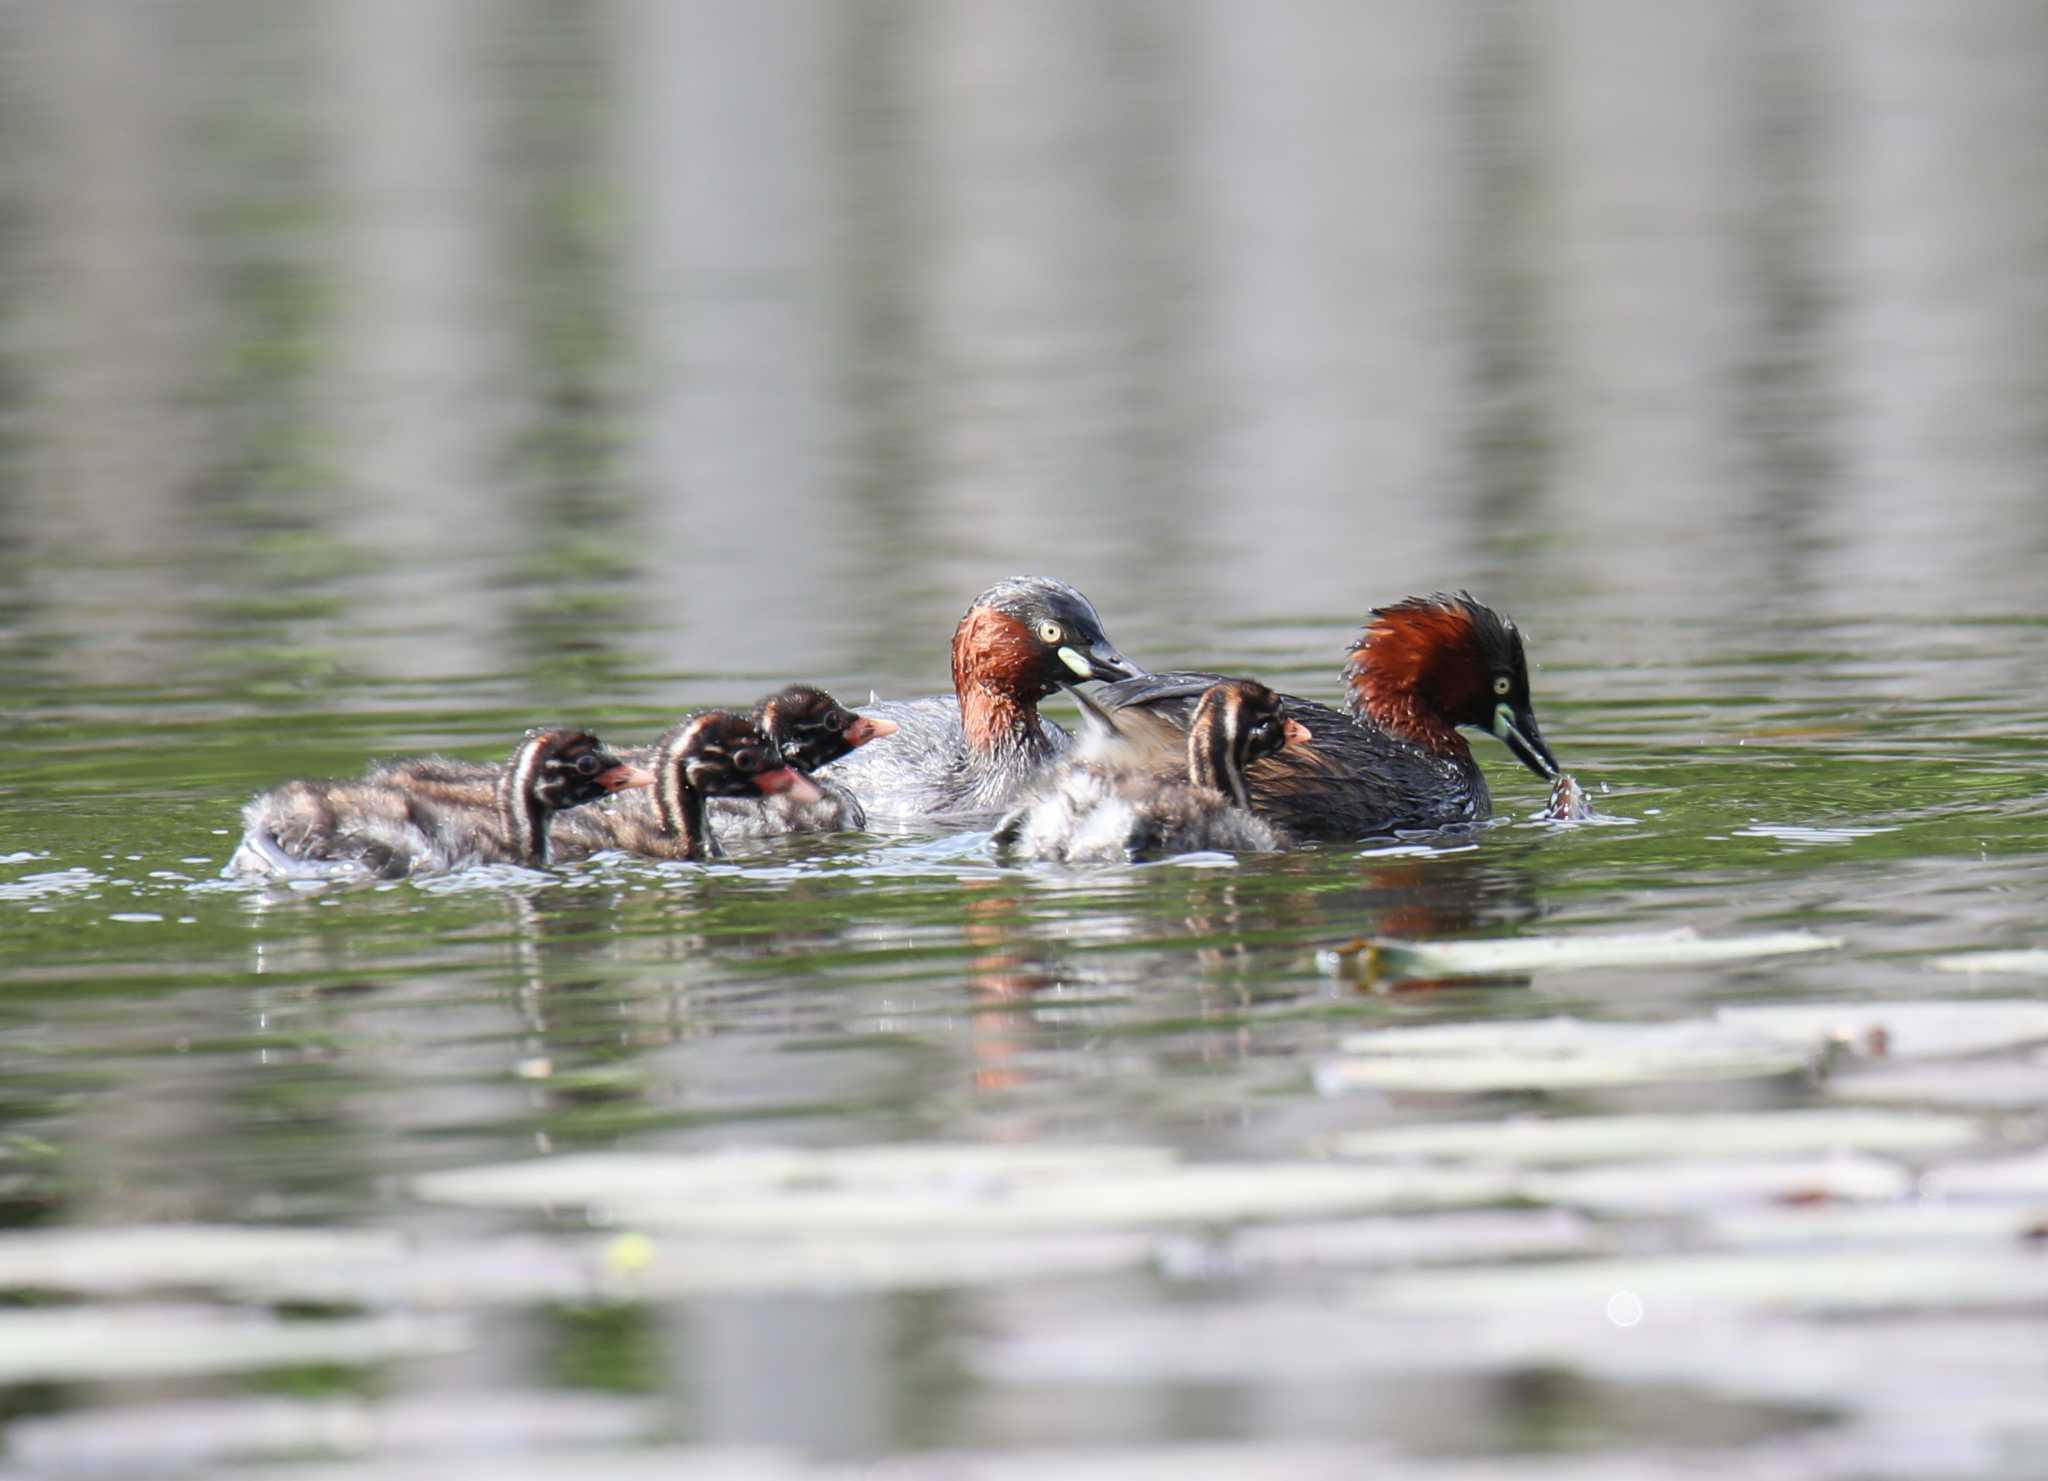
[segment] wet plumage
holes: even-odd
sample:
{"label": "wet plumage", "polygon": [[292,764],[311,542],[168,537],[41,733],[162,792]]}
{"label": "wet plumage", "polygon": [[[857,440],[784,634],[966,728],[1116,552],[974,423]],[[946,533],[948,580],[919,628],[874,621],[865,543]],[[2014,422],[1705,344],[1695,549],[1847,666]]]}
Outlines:
{"label": "wet plumage", "polygon": [[585,854],[613,848],[654,858],[701,861],[722,854],[709,814],[709,803],[716,798],[774,799],[788,794],[800,804],[819,801],[819,788],[787,764],[775,743],[747,717],[721,711],[707,711],[684,719],[654,746],[649,765],[653,775],[652,805],[593,810],[580,817],[572,830],[565,828],[561,847]]}
{"label": "wet plumage", "polygon": [[1020,857],[1066,861],[1133,861],[1199,851],[1271,851],[1289,846],[1287,831],[1253,810],[1244,774],[1248,764],[1307,742],[1307,731],[1285,718],[1281,696],[1253,680],[1212,682],[1201,693],[1184,736],[1140,710],[1104,711],[1083,700],[1090,723],[1074,754],[1053,770],[1036,796],[1000,821],[993,836],[997,848]]}
{"label": "wet plumage", "polygon": [[[858,716],[816,686],[794,683],[758,702],[751,718],[786,764],[805,774],[895,731],[892,722]],[[764,795],[755,790],[736,797],[708,796],[706,822],[720,843],[780,837],[796,833],[845,831],[864,827],[866,818],[857,800],[844,788],[815,778],[813,788]],[[559,858],[575,858],[612,848],[651,852],[633,841],[659,836],[660,823],[653,793],[630,793],[560,820],[555,841]],[[626,760],[651,768],[655,763],[655,746],[622,750]]]}
{"label": "wet plumage", "polygon": [[864,705],[862,714],[894,722],[898,731],[890,738],[833,764],[819,777],[853,794],[872,819],[968,818],[996,813],[1020,798],[1071,742],[1067,732],[1038,715],[1038,703],[1062,685],[1088,679],[1117,679],[1143,674],[1112,645],[1092,604],[1074,588],[1042,577],[1018,577],[1000,583],[978,596],[956,627],[952,647],[953,694]]}
{"label": "wet plumage", "polygon": [[391,879],[494,862],[543,867],[551,861],[550,837],[555,816],[617,790],[647,786],[653,778],[620,760],[587,731],[546,729],[530,731],[504,767],[490,768],[433,756],[376,764],[360,779],[290,781],[256,796],[244,809],[245,834],[224,872],[262,876],[337,877],[358,873]]}
{"label": "wet plumage", "polygon": [[[1488,785],[1458,726],[1472,726],[1499,735],[1530,770],[1550,780],[1558,770],[1535,724],[1522,639],[1511,623],[1465,593],[1414,598],[1374,611],[1345,668],[1352,715],[1294,696],[1282,696],[1282,714],[1306,727],[1310,742],[1258,761],[1246,772],[1253,809],[1301,838],[1348,839],[1406,829],[1430,829],[1482,820],[1492,812]],[[1201,696],[1218,675],[1172,672],[1105,685],[1093,698],[1130,727],[1147,723],[1169,734],[1185,731]]]}

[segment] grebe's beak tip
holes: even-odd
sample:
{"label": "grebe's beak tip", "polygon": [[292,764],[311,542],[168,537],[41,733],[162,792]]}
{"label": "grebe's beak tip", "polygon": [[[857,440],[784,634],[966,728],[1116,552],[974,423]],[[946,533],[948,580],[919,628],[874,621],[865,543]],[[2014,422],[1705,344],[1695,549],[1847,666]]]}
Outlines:
{"label": "grebe's beak tip", "polygon": [[1539,730],[1533,713],[1526,709],[1518,711],[1505,702],[1496,707],[1490,729],[1527,768],[1544,780],[1554,782],[1562,773]]}
{"label": "grebe's beak tip", "polygon": [[1148,677],[1149,671],[1123,656],[1114,646],[1105,639],[1090,645],[1085,658],[1076,653],[1073,658],[1081,660],[1078,664],[1065,656],[1073,650],[1063,650],[1062,656],[1081,678],[1105,681]]}

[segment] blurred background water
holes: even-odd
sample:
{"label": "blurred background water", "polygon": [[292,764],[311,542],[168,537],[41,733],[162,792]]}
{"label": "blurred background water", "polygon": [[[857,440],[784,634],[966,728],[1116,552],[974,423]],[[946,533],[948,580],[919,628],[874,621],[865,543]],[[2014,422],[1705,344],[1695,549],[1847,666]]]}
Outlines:
{"label": "blurred background water", "polygon": [[[1322,1073],[1361,1028],[1573,1013],[1618,1021],[1695,1017],[1733,1003],[2037,1000],[2044,975],[1939,977],[1932,954],[2039,942],[2044,848],[2043,571],[2048,535],[2048,10],[2025,3],[1191,3],[101,0],[0,9],[0,1213],[38,1235],[185,1221],[401,1233],[434,1249],[514,1236],[503,1292],[396,1301],[459,1323],[386,1352],[105,1366],[137,1316],[181,1313],[170,1348],[205,1350],[209,1320],[278,1315],[294,1330],[393,1308],[366,1285],[314,1300],[147,1272],[115,1296],[77,1273],[1,1276],[26,1317],[70,1312],[97,1364],[0,1312],[8,1465],[26,1475],[221,1469],[354,1456],[352,1474],[510,1475],[509,1444],[552,1474],[811,1474],[888,1461],[908,1474],[1468,1474],[2038,1474],[2043,1290],[1793,1319],[1774,1298],[1709,1299],[1683,1323],[1593,1323],[1614,1350],[1529,1338],[1430,1348],[1356,1281],[1388,1257],[1190,1263],[1168,1229],[1137,1268],[812,1285],[760,1275],[735,1292],[569,1300],[543,1278],[562,1219],[452,1210],[418,1194],[416,1174],[582,1149],[1129,1144],[1277,1166],[1365,1128],[1543,1112],[1792,1110],[1834,1103],[1830,1076],[1577,1094],[1341,1094]],[[701,870],[601,863],[562,874],[279,895],[213,880],[249,791],[404,750],[499,756],[536,719],[584,719],[623,741],[801,675],[855,697],[943,688],[950,627],[975,591],[1017,570],[1078,584],[1135,659],[1248,672],[1325,699],[1366,609],[1416,591],[1470,586],[1528,630],[1544,729],[1613,825],[1535,827],[1540,789],[1490,748],[1500,827],[1196,869],[998,869],[976,834],[828,840]],[[1347,938],[1674,927],[1825,929],[1847,948],[1787,964],[1554,974],[1484,987],[1360,985],[1328,977],[1314,953]],[[1975,1116],[1972,1149],[2025,1159],[2042,1140],[2048,1068],[2017,1029],[1990,1059],[1939,1059],[1882,1100]],[[1720,1249],[1681,1217],[1523,1191],[1571,1233],[1513,1256]],[[1875,1245],[1911,1268],[1980,1249],[1947,1226]],[[2021,1176],[1997,1258],[2020,1261],[2038,1185]],[[1641,1165],[1646,1187],[1688,1160],[1682,1137]]]}

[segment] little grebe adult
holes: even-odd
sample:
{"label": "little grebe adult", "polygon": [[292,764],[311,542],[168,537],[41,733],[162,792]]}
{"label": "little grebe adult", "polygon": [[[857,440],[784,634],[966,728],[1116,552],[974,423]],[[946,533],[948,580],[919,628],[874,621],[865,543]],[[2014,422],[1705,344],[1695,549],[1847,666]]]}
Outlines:
{"label": "little grebe adult", "polygon": [[[806,775],[868,743],[896,732],[894,721],[852,714],[823,689],[795,683],[758,702],[752,720],[787,765]],[[707,817],[720,840],[772,838],[794,833],[841,831],[865,827],[865,817],[857,800],[840,786],[815,781],[806,793],[793,789],[766,796],[754,790],[735,797],[710,794]],[[662,836],[660,816],[652,794],[622,794],[605,807],[584,809],[560,819],[555,832],[559,857],[580,857],[606,849],[636,847],[621,838],[644,840]],[[656,763],[655,747],[622,750],[626,760],[651,767]]]}
{"label": "little grebe adult", "polygon": [[1067,732],[1039,716],[1037,703],[1063,685],[1080,680],[1135,679],[1146,673],[1115,650],[1092,603],[1072,587],[1044,578],[1026,576],[1002,581],[977,597],[955,629],[952,646],[953,695],[877,702],[863,708],[866,715],[895,722],[898,732],[890,743],[866,748],[833,764],[824,777],[856,796],[870,818],[904,819],[993,813],[1015,802],[1071,740]]}
{"label": "little grebe adult", "polygon": [[556,814],[617,791],[652,786],[655,776],[621,761],[588,732],[565,729],[530,730],[505,766],[484,773],[486,786],[479,788],[474,765],[431,757],[383,764],[359,780],[294,780],[260,794],[244,808],[245,835],[223,872],[292,877],[338,876],[359,872],[390,879],[484,863],[513,863],[539,868],[550,863],[550,823]]}
{"label": "little grebe adult", "polygon": [[787,797],[798,803],[818,803],[823,796],[811,779],[789,766],[774,742],[748,718],[724,711],[707,711],[681,721],[658,741],[652,760],[654,808],[634,807],[592,813],[579,820],[573,846],[583,853],[617,848],[655,858],[699,861],[720,856],[721,851],[708,823],[707,804],[712,798]]}
{"label": "little grebe adult", "polygon": [[[1403,829],[1429,829],[1485,819],[1492,809],[1487,782],[1458,727],[1467,726],[1493,733],[1536,775],[1553,781],[1560,773],[1533,716],[1523,640],[1513,623],[1464,592],[1412,598],[1374,610],[1344,669],[1351,715],[1293,696],[1283,696],[1283,714],[1307,727],[1311,741],[1265,758],[1247,771],[1252,808],[1300,839],[1348,839]],[[1140,711],[1156,731],[1155,747],[1189,725],[1193,708],[1216,675],[1176,672],[1120,682],[1096,691],[1095,700],[1112,715]]]}
{"label": "little grebe adult", "polygon": [[1271,851],[1289,846],[1285,831],[1256,812],[1247,788],[1245,768],[1256,761],[1310,741],[1308,728],[1283,714],[1283,697],[1256,681],[1245,679],[1211,683],[1197,702],[1184,743],[1185,762],[1176,769],[1162,765],[1153,728],[1131,711],[1105,712],[1078,694],[1088,726],[1072,757],[1060,765],[1037,798],[1009,814],[993,832],[996,846],[1025,857],[1066,861],[1133,861],[1195,851]]}

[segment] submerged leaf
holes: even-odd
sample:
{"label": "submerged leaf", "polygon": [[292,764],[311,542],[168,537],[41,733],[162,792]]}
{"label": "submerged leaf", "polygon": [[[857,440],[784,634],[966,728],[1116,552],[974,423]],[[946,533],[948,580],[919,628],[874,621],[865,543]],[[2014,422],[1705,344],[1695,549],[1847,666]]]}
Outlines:
{"label": "submerged leaf", "polygon": [[1952,954],[1930,959],[1929,966],[1936,970],[1966,974],[2024,974],[2048,976],[2048,949],[1981,951]]}
{"label": "submerged leaf", "polygon": [[[527,1238],[451,1244],[423,1249],[400,1259],[374,1260],[273,1272],[242,1285],[242,1294],[266,1300],[435,1309],[674,1299],[729,1292],[914,1290],[989,1285],[1145,1268],[1156,1254],[1152,1235],[1097,1232],[1034,1234],[1031,1238],[931,1236],[891,1231],[875,1238],[836,1232],[827,1237],[766,1237],[751,1231],[743,1237],[651,1237],[637,1232],[602,1241]],[[621,1243],[631,1246],[631,1260],[615,1258]]]}
{"label": "submerged leaf", "polygon": [[1962,1203],[1925,1200],[1881,1205],[1825,1204],[1810,1207],[1732,1210],[1711,1215],[1704,1227],[1707,1238],[1718,1247],[1763,1248],[1807,1245],[1837,1250],[1858,1244],[1921,1244],[1991,1240],[2018,1243],[2031,1237],[2048,1218],[2048,1207],[2010,1204]]}
{"label": "submerged leaf", "polygon": [[2020,1251],[1998,1257],[1985,1252],[1820,1250],[1781,1254],[1731,1253],[1423,1272],[1378,1280],[1361,1291],[1371,1302],[1399,1310],[1487,1313],[1550,1307],[1582,1308],[1593,1318],[1605,1314],[1618,1294],[1629,1297],[1637,1320],[1650,1322],[1677,1312],[1731,1305],[1809,1311],[1862,1311],[1972,1307],[2004,1308],[2048,1299],[2048,1262]]}
{"label": "submerged leaf", "polygon": [[1972,1000],[1795,1004],[1723,1007],[1710,1019],[1651,1024],[1597,1022],[1568,1017],[1455,1023],[1373,1030],[1344,1039],[1347,1056],[1318,1067],[1318,1084],[1327,1091],[1366,1088],[1424,1091],[1551,1090],[1634,1083],[1762,1076],[1793,1072],[1841,1053],[1894,1060],[1968,1054],[2048,1038],[2048,1002]]}
{"label": "submerged leaf", "polygon": [[218,1474],[219,1467],[292,1455],[474,1452],[489,1455],[552,1446],[634,1443],[660,1430],[660,1415],[644,1403],[601,1394],[487,1389],[472,1392],[434,1391],[373,1401],[346,1395],[304,1400],[271,1394],[106,1405],[15,1420],[7,1432],[9,1458],[36,1474],[113,1475]]}
{"label": "submerged leaf", "polygon": [[2048,1039],[2048,1002],[2008,999],[1934,1000],[1833,1002],[1730,1006],[1717,1010],[1715,1020],[1736,1030],[1787,1044],[1836,1047],[1888,1059],[1932,1058],[1972,1054]]}
{"label": "submerged leaf", "polygon": [[1834,1109],[1822,1107],[1753,1112],[1559,1117],[1514,1117],[1497,1120],[1405,1125],[1348,1134],[1334,1140],[1333,1150],[1347,1157],[1467,1159],[1520,1165],[1595,1162],[1680,1154],[1693,1158],[1791,1155],[1842,1150],[1916,1152],[1966,1145],[1983,1135],[1978,1122],[1966,1116]]}
{"label": "submerged leaf", "polygon": [[191,1225],[148,1225],[113,1228],[73,1228],[0,1236],[0,1289],[59,1290],[104,1293],[230,1283],[258,1270],[403,1256],[405,1242],[394,1234],[370,1231]]}
{"label": "submerged leaf", "polygon": [[1928,1063],[1887,1067],[1863,1067],[1831,1077],[1825,1089],[1831,1097],[1840,1100],[1985,1109],[2031,1109],[2040,1106],[2048,1076],[2041,1063],[1971,1060],[1948,1064]]}
{"label": "submerged leaf", "polygon": [[1159,1260],[1170,1274],[1211,1278],[1258,1269],[1370,1265],[1416,1265],[1594,1253],[1598,1246],[1594,1230],[1583,1218],[1563,1210],[1492,1209],[1311,1223],[1250,1226],[1216,1237],[1168,1236],[1160,1247]]}
{"label": "submerged leaf", "polygon": [[0,1311],[0,1382],[97,1380],[249,1371],[314,1364],[364,1365],[406,1356],[453,1352],[464,1346],[463,1329],[448,1319],[429,1320],[400,1315],[348,1320],[280,1321],[267,1316],[194,1307],[92,1307]]}
{"label": "submerged leaf", "polygon": [[1409,977],[1495,976],[1566,970],[1707,964],[1838,949],[1842,940],[1801,930],[1705,939],[1688,927],[1675,930],[1627,934],[1434,941],[1382,938],[1362,941],[1321,953],[1319,960],[1326,970],[1343,975]]}
{"label": "submerged leaf", "polygon": [[1931,1170],[1924,1179],[1923,1190],[1928,1197],[1964,1199],[2048,1199],[2048,1153],[2036,1151],[2022,1156],[1951,1164]]}
{"label": "submerged leaf", "polygon": [[1091,1177],[990,1191],[841,1190],[789,1193],[690,1205],[625,1202],[610,1205],[613,1214],[672,1229],[781,1232],[839,1229],[969,1232],[1128,1227],[1160,1224],[1288,1218],[1397,1207],[1440,1207],[1500,1201],[1512,1195],[1509,1180],[1496,1173],[1437,1169],[1380,1169],[1305,1163],[1195,1166],[1119,1177]]}
{"label": "submerged leaf", "polygon": [[1346,1056],[1318,1067],[1317,1084],[1328,1093],[1357,1089],[1459,1092],[1571,1089],[1663,1081],[1761,1077],[1803,1072],[1809,1056],[1763,1038],[1746,1038],[1709,1023],[1641,1024],[1593,1022],[1567,1017],[1549,1019],[1462,1023],[1381,1029],[1345,1038]]}
{"label": "submerged leaf", "polygon": [[1901,1198],[1911,1189],[1911,1177],[1896,1164],[1868,1157],[1840,1156],[1825,1158],[1688,1162],[1672,1161],[1613,1164],[1526,1176],[1520,1185],[1526,1198],[1612,1213],[1666,1213],[1721,1206],[1740,1201],[1877,1201]]}
{"label": "submerged leaf", "polygon": [[596,1153],[551,1157],[424,1175],[414,1183],[419,1195],[437,1202],[516,1207],[602,1206],[625,1200],[640,1202],[683,1201],[753,1195],[789,1188],[865,1187],[939,1187],[968,1191],[1084,1176],[1116,1177],[1172,1165],[1171,1149],[1139,1146],[1007,1146],[916,1144],[820,1150],[765,1148],[701,1154]]}
{"label": "submerged leaf", "polygon": [[[809,1174],[741,1178],[735,1173],[753,1154],[680,1157],[614,1155],[553,1159],[427,1177],[417,1186],[429,1198],[537,1207],[580,1205],[615,1221],[674,1230],[752,1232],[788,1237],[824,1230],[994,1233],[1308,1216],[1385,1208],[1469,1205],[1508,1197],[1509,1180],[1496,1172],[1447,1169],[1388,1169],[1324,1163],[1176,1164],[1166,1149],[1093,1149],[874,1148],[800,1154]],[[770,1154],[758,1163],[764,1170],[786,1154]]]}

